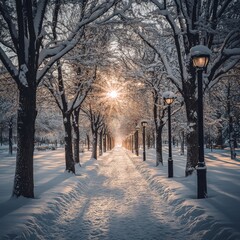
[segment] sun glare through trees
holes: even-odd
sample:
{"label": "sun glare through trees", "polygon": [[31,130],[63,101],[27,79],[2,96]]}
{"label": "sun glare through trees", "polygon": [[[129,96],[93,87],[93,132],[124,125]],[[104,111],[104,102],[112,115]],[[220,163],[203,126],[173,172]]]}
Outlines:
{"label": "sun glare through trees", "polygon": [[114,99],[118,97],[118,92],[116,90],[112,90],[110,93],[109,91],[107,95],[109,96],[109,97]]}

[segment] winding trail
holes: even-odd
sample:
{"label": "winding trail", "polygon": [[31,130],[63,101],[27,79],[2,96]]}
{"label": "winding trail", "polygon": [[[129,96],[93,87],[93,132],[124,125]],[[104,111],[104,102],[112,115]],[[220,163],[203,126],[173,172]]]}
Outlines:
{"label": "winding trail", "polygon": [[182,225],[178,221],[171,213],[171,207],[166,204],[160,196],[150,188],[148,184],[137,170],[131,160],[127,155],[122,148],[115,148],[109,155],[98,161],[100,166],[99,173],[91,182],[88,188],[78,201],[73,201],[71,208],[63,214],[62,213],[52,227],[47,239],[66,239],[66,235],[70,239],[81,239],[86,240],[91,239],[100,240],[98,239],[111,240],[152,240],[156,239],[160,240],[181,239],[188,239],[187,234],[184,230]]}

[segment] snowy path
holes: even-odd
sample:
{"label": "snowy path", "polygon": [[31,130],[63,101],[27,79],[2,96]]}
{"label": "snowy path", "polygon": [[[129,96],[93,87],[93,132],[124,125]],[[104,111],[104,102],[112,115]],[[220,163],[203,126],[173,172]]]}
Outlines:
{"label": "snowy path", "polygon": [[[64,150],[60,148],[54,151],[34,152],[35,199],[22,198],[16,199],[10,199],[15,167],[15,156],[9,156],[6,152],[0,153],[0,240],[53,240],[57,239],[64,240],[84,240],[93,239],[114,240],[125,239],[129,240],[152,239],[166,240],[175,239],[183,240],[187,239],[196,240],[240,240],[240,234],[239,202],[240,198],[239,186],[240,180],[239,176],[240,166],[239,159],[235,161],[231,160],[228,151],[222,150],[206,153],[206,157],[208,169],[208,179],[209,199],[197,199],[195,195],[196,191],[196,173],[185,179],[184,174],[186,156],[179,156],[178,148],[173,148],[174,166],[174,178],[170,179],[167,176],[167,165],[155,167],[155,149],[148,149],[147,154],[147,162],[142,161],[141,150],[139,158],[127,150],[127,154],[123,149],[117,148],[104,154],[98,161],[90,158],[92,152],[86,151],[81,156],[82,167],[76,165],[76,175],[65,173]],[[168,158],[166,148],[164,152],[164,160]]]}
{"label": "snowy path", "polygon": [[88,189],[81,198],[82,199],[73,202],[71,209],[60,215],[55,224],[50,227],[48,231],[48,235],[43,237],[46,239],[73,239],[104,239],[115,240],[122,239],[133,240],[162,239],[166,240],[171,239],[187,239],[182,227],[172,215],[170,207],[166,205],[160,197],[149,188],[148,184],[137,171],[132,162],[121,148],[117,148],[103,160],[99,160],[100,168],[99,174],[91,182]]}

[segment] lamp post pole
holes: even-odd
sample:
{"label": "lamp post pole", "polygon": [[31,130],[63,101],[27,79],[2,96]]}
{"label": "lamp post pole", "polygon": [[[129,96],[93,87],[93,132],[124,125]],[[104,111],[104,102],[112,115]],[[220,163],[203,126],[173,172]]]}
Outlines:
{"label": "lamp post pole", "polygon": [[171,127],[171,105],[174,101],[175,97],[174,93],[170,91],[166,91],[168,92],[164,92],[163,95],[164,102],[168,105],[168,153],[168,177],[171,178],[173,177],[173,167],[172,150],[172,144]]}
{"label": "lamp post pole", "polygon": [[172,150],[172,144],[171,127],[171,106],[169,103],[168,108],[168,141],[169,145],[168,150],[169,150],[168,165],[168,176],[169,178],[173,177],[173,167]]}
{"label": "lamp post pole", "polygon": [[143,161],[146,161],[146,149],[145,140],[146,136],[145,138],[145,132],[147,124],[147,122],[146,121],[142,121],[142,124],[141,122],[143,129],[143,133],[142,131],[143,137]]}
{"label": "lamp post pole", "polygon": [[207,184],[206,173],[207,171],[204,159],[204,137],[203,114],[203,83],[202,79],[203,75],[203,70],[206,69],[208,63],[210,58],[211,50],[209,49],[205,46],[201,45],[196,45],[198,46],[193,47],[190,51],[193,62],[193,66],[195,67],[197,71],[198,91],[198,97],[197,104],[198,114],[197,118],[198,128],[198,153],[197,176],[197,189],[198,187],[197,193],[198,199],[207,197]]}
{"label": "lamp post pole", "polygon": [[206,167],[204,159],[204,143],[203,118],[203,102],[202,83],[202,77],[203,69],[198,68],[197,72],[198,86],[198,152],[199,156],[197,168],[198,188],[198,198],[206,198],[207,196],[207,190],[206,171]]}
{"label": "lamp post pole", "polygon": [[146,161],[146,155],[145,142],[145,126],[143,126],[143,161]]}

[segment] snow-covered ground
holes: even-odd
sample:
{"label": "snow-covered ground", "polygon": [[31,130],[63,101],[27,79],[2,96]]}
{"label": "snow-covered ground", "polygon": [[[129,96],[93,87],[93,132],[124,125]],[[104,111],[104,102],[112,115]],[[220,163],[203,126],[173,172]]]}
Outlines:
{"label": "snow-covered ground", "polygon": [[77,166],[77,174],[73,175],[64,172],[64,153],[62,148],[54,151],[36,152],[34,165],[35,177],[35,199],[10,199],[13,182],[15,163],[15,156],[8,156],[5,151],[0,152],[0,239],[109,239],[113,240],[124,239],[130,240],[151,239],[176,239],[183,240],[188,239],[221,240],[240,239],[240,160],[231,160],[227,151],[217,150],[205,154],[207,165],[208,199],[196,199],[196,173],[185,179],[184,174],[186,156],[180,156],[178,148],[173,148],[174,172],[174,179],[167,178],[167,148],[164,149],[164,165],[155,167],[155,154],[154,149],[147,150],[147,161],[143,162],[141,156],[137,157],[129,151],[117,147],[97,160],[90,159],[90,152],[85,152],[81,158],[82,167]]}

